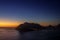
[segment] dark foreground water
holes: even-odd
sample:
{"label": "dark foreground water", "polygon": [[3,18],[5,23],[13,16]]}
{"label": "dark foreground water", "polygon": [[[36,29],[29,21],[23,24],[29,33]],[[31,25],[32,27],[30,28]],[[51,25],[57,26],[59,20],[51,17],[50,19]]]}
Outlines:
{"label": "dark foreground water", "polygon": [[0,40],[18,40],[19,35],[18,31],[17,31],[13,29],[0,29]]}
{"label": "dark foreground water", "polygon": [[60,32],[56,31],[55,32],[50,30],[51,31],[43,30],[37,31],[27,32],[22,34],[17,31],[18,30],[12,29],[0,29],[0,40],[54,40],[52,39],[57,40],[59,40],[60,34]]}

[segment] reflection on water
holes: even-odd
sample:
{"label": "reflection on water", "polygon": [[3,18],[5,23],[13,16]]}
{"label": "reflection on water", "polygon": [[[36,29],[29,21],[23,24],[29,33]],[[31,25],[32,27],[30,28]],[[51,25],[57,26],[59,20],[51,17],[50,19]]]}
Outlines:
{"label": "reflection on water", "polygon": [[0,29],[0,40],[18,40],[19,34],[17,33],[19,32],[13,29],[9,30],[11,29]]}
{"label": "reflection on water", "polygon": [[22,34],[17,31],[14,29],[0,29],[0,40],[51,40],[56,39],[54,40],[60,39],[59,36],[60,38],[60,31],[56,30],[56,31],[49,30],[51,31],[47,30],[42,30],[38,31],[26,32]]}

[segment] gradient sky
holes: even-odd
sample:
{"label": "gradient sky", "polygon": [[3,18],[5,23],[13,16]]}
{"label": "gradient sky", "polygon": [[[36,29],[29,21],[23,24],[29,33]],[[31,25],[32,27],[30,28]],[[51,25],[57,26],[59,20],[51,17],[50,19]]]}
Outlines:
{"label": "gradient sky", "polygon": [[[24,22],[27,21],[27,22],[35,22],[43,25],[49,25],[49,24],[55,25],[60,23],[60,4],[58,0],[0,0],[0,26],[4,24],[4,25],[6,24],[7,25],[7,23],[9,23],[9,24],[13,22],[13,25],[14,25],[14,23],[17,23],[17,24],[15,24],[15,25],[19,24],[19,21],[21,23],[21,22]],[[8,20],[8,22],[7,21]],[[6,22],[7,22],[7,23]],[[4,23],[5,23],[5,24]]]}

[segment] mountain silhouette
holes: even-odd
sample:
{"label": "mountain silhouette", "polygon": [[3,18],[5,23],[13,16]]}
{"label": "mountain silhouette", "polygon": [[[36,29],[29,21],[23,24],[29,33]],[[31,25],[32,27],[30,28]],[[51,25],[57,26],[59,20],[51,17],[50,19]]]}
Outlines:
{"label": "mountain silhouette", "polygon": [[36,23],[31,23],[25,22],[24,24],[20,24],[16,29],[20,31],[21,33],[21,31],[24,32],[30,31],[34,31],[42,29],[42,26]]}
{"label": "mountain silhouette", "polygon": [[60,24],[59,24],[55,26],[50,25],[46,27],[42,26],[39,24],[35,23],[31,23],[25,22],[25,23],[18,25],[19,26],[15,29],[18,30],[20,32],[25,32],[34,31],[45,30],[58,30],[59,32],[60,28]]}

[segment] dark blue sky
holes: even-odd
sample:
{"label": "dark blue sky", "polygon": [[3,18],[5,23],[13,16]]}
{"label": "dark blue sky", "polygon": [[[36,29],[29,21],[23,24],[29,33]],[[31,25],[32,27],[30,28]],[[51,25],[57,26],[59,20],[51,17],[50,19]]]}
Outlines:
{"label": "dark blue sky", "polygon": [[4,19],[4,18],[18,21],[20,20],[29,21],[38,22],[38,23],[42,22],[46,22],[51,23],[49,22],[53,23],[51,22],[60,23],[59,19],[60,21],[60,5],[59,0],[0,0],[0,19]]}

